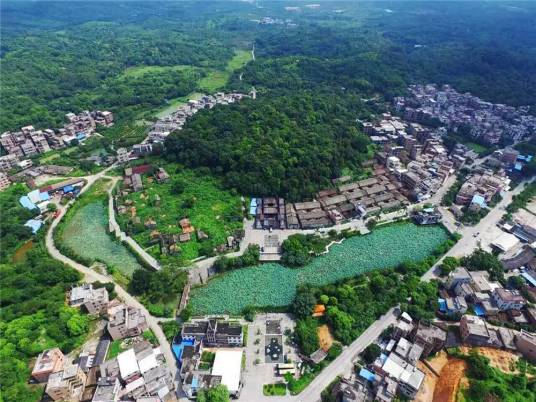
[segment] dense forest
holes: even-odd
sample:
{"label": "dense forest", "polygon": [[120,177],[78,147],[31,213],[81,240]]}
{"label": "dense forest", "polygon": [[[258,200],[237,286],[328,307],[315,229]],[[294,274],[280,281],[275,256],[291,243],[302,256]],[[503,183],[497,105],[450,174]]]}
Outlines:
{"label": "dense forest", "polygon": [[192,167],[209,167],[214,174],[223,175],[226,185],[239,189],[240,193],[258,196],[276,194],[296,201],[311,196],[314,191],[329,184],[330,179],[341,174],[343,169],[358,170],[361,162],[367,155],[368,138],[358,132],[355,122],[355,118],[360,102],[358,98],[328,93],[304,91],[295,91],[284,96],[264,97],[253,100],[247,100],[228,107],[217,107],[205,113],[198,113],[187,125],[185,129],[175,132],[166,143],[166,152],[170,159]]}

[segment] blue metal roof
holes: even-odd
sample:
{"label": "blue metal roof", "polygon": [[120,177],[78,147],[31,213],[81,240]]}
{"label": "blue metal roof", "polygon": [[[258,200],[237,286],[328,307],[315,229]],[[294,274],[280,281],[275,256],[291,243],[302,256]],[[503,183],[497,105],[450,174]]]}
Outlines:
{"label": "blue metal roof", "polygon": [[74,189],[75,188],[71,185],[70,185],[63,187],[63,192],[66,193],[72,192]]}
{"label": "blue metal roof", "polygon": [[46,201],[50,200],[50,196],[48,192],[42,192],[39,194],[41,201]]}
{"label": "blue metal roof", "polygon": [[443,312],[446,312],[447,310],[446,300],[441,298],[438,298],[439,310]]}
{"label": "blue metal roof", "polygon": [[37,232],[41,227],[43,223],[42,221],[38,220],[31,219],[27,221],[24,226],[29,227],[32,231],[33,234],[37,233]]}
{"label": "blue metal roof", "polygon": [[523,272],[522,274],[521,272],[521,276],[528,282],[533,286],[536,287],[536,279],[531,276],[528,272]]}
{"label": "blue metal roof", "polygon": [[359,373],[360,376],[365,379],[369,381],[374,382],[375,380],[375,374],[364,368],[362,368]]}
{"label": "blue metal roof", "polygon": [[19,202],[23,207],[28,209],[31,210],[35,209],[38,207],[33,203],[32,203],[28,196],[21,196],[19,200]]}
{"label": "blue metal roof", "polygon": [[517,163],[514,165],[514,169],[518,171],[521,171],[523,166],[521,163]]}

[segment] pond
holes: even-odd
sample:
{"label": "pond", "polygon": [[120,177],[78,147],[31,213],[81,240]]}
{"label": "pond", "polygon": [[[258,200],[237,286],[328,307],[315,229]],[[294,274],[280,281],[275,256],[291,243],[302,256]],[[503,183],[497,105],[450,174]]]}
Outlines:
{"label": "pond", "polygon": [[107,233],[108,227],[107,209],[101,202],[95,202],[84,206],[74,214],[74,216],[66,222],[62,235],[62,243],[74,252],[84,258],[93,260],[97,259],[103,262],[107,265],[114,267],[124,275],[130,277],[135,270],[143,268],[136,259],[125,246],[120,243],[113,240],[111,236]]}
{"label": "pond", "polygon": [[406,261],[420,261],[427,257],[442,243],[448,239],[448,235],[441,226],[417,226],[411,223],[404,223],[377,229],[368,235],[355,237],[345,240],[341,245],[333,245],[328,254],[315,258],[311,263],[301,268],[291,269],[278,264],[272,263],[236,270],[213,279],[205,286],[193,289],[190,301],[195,314],[218,314],[222,313],[239,314],[247,305],[264,306],[284,306],[290,304],[294,298],[297,286],[307,283],[315,285],[323,285],[354,276],[371,270],[392,267]]}

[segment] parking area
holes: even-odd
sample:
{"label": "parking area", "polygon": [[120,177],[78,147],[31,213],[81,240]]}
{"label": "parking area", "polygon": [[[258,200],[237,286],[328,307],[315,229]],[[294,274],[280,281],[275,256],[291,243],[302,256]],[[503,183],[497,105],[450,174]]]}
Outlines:
{"label": "parking area", "polygon": [[249,324],[248,329],[248,338],[246,348],[246,367],[243,378],[244,382],[244,386],[241,393],[240,400],[249,401],[256,400],[256,396],[262,395],[262,385],[273,383],[283,380],[275,375],[275,368],[277,363],[283,363],[286,361],[296,362],[299,360],[296,349],[290,342],[290,336],[286,335],[294,330],[295,324],[291,317],[287,314],[270,313],[268,314],[258,314],[254,322]]}

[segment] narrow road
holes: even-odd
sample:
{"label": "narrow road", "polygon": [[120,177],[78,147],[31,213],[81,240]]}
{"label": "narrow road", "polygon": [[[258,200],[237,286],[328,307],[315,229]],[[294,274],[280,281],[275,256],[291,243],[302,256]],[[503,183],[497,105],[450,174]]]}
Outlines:
{"label": "narrow road", "polygon": [[124,241],[132,247],[137,254],[149,265],[154,269],[158,271],[161,267],[160,263],[153,257],[146,252],[135,240],[122,231],[119,225],[116,220],[115,214],[114,203],[112,192],[119,178],[114,178],[111,186],[108,191],[109,202],[108,203],[108,209],[109,223],[113,231],[115,236],[122,241]]}
{"label": "narrow road", "polygon": [[[114,283],[112,278],[99,273],[61,254],[54,244],[53,232],[69,208],[77,199],[73,199],[66,205],[58,209],[59,213],[57,217],[53,220],[46,235],[45,242],[48,253],[57,260],[75,269],[83,275],[85,281],[90,282]],[[152,316],[144,306],[135,298],[119,285],[115,284],[115,290],[117,294],[127,305],[140,309],[146,317],[149,328],[152,330],[161,346],[167,364],[173,374],[174,379],[176,376],[176,366],[175,359],[172,353],[170,345],[158,323],[158,319]],[[107,171],[115,166],[111,166],[95,175],[87,177],[87,185],[81,190],[80,195],[85,192],[99,179],[105,176]]]}

